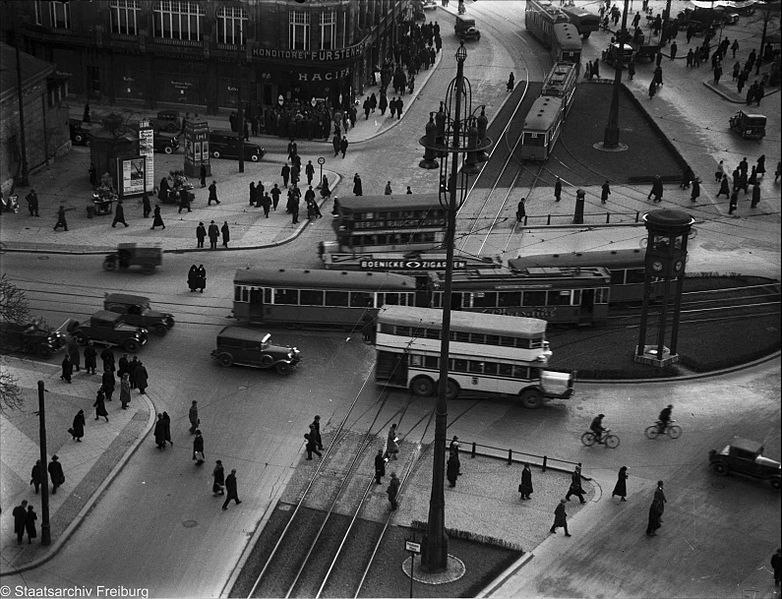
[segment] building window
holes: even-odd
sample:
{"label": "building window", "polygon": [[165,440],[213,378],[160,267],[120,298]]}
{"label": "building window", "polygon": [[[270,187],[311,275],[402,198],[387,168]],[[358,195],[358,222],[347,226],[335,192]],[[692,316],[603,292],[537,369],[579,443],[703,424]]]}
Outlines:
{"label": "building window", "polygon": [[204,9],[199,3],[195,2],[172,0],[165,0],[156,3],[154,7],[154,33],[155,37],[183,40],[200,41],[203,27]]}
{"label": "building window", "polygon": [[300,11],[291,11],[289,21],[289,37],[290,49],[295,50],[309,50],[309,32],[310,22],[309,13]]}
{"label": "building window", "polygon": [[54,28],[63,29],[70,29],[70,7],[69,2],[49,1],[51,26]]}
{"label": "building window", "polygon": [[332,10],[320,14],[320,50],[333,50],[336,46],[336,11]]}
{"label": "building window", "polygon": [[248,24],[248,16],[246,12],[243,8],[226,7],[220,7],[217,12],[217,39],[218,43],[238,45],[244,45],[244,32]]}
{"label": "building window", "polygon": [[33,5],[34,3],[34,10],[35,24],[39,26],[43,24],[41,7],[40,4],[41,4],[40,0],[34,0]]}
{"label": "building window", "polygon": [[113,0],[110,4],[111,18],[111,25],[113,33],[128,35],[137,35],[137,20],[139,8],[137,0]]}

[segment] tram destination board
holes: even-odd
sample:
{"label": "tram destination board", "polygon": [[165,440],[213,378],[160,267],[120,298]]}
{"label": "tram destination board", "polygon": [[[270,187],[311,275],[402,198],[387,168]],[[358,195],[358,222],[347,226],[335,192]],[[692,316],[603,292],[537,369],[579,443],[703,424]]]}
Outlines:
{"label": "tram destination board", "polygon": [[[360,269],[365,270],[442,270],[446,269],[447,260],[441,259],[364,259],[359,262]],[[468,263],[464,260],[454,260],[452,263],[454,269],[465,269]]]}

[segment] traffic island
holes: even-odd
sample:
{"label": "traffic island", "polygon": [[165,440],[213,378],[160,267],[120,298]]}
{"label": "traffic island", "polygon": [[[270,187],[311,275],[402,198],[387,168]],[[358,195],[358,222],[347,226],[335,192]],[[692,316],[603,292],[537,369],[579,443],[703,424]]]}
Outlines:
{"label": "traffic island", "polygon": [[440,585],[457,581],[465,575],[466,571],[466,567],[463,561],[454,555],[448,554],[446,570],[438,572],[429,572],[422,567],[421,560],[411,556],[404,560],[402,564],[402,570],[409,578],[411,575],[411,565],[412,567],[412,578],[415,582],[430,585]]}

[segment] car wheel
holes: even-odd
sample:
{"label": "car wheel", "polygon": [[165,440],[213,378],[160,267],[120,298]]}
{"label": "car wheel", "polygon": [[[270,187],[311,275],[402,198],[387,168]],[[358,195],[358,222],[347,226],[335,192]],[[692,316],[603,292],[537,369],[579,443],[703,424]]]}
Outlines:
{"label": "car wheel", "polygon": [[537,409],[541,407],[543,403],[543,397],[541,392],[536,389],[524,389],[520,395],[520,399],[522,406],[528,409]]}
{"label": "car wheel", "polygon": [[165,324],[159,324],[154,327],[153,330],[154,333],[159,336],[165,336],[168,331],[168,329]]}
{"label": "car wheel", "polygon": [[84,140],[84,136],[80,134],[75,134],[73,140],[75,143],[79,144],[83,144]]}
{"label": "car wheel", "polygon": [[716,462],[713,466],[715,473],[721,476],[725,476],[727,475],[729,471],[727,465],[721,462]]}
{"label": "car wheel", "polygon": [[164,151],[165,154],[170,155],[173,153],[173,148],[170,146],[165,146]]}
{"label": "car wheel", "polygon": [[262,366],[267,368],[271,367],[274,363],[274,359],[271,355],[267,354],[263,354],[261,358],[261,364]]}
{"label": "car wheel", "polygon": [[230,367],[233,363],[233,359],[231,354],[227,353],[220,353],[217,358],[219,364],[224,367]]}
{"label": "car wheel", "polygon": [[252,154],[250,158],[251,161],[253,162],[257,162],[259,161],[259,157],[258,154]]}
{"label": "car wheel", "polygon": [[279,362],[275,367],[276,372],[280,375],[285,376],[289,375],[292,371],[291,365],[285,362]]}
{"label": "car wheel", "polygon": [[103,269],[107,271],[114,271],[117,269],[117,265],[116,260],[108,258],[104,260],[103,265]]}
{"label": "car wheel", "polygon": [[221,158],[221,154],[220,151],[216,150],[215,149],[212,153],[212,157],[216,159],[217,159]]}
{"label": "car wheel", "polygon": [[134,339],[129,339],[123,343],[124,349],[130,353],[136,353],[139,349],[139,343]]}
{"label": "car wheel", "polygon": [[411,392],[415,395],[423,397],[431,396],[434,392],[435,388],[434,381],[430,378],[426,376],[418,376],[411,381],[410,388]]}

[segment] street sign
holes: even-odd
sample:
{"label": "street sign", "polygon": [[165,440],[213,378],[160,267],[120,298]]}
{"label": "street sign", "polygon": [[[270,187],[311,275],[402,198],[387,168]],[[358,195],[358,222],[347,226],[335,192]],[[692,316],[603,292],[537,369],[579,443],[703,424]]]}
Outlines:
{"label": "street sign", "polygon": [[414,553],[421,553],[421,544],[415,541],[405,540],[405,550]]}
{"label": "street sign", "polygon": [[[443,270],[446,268],[447,261],[443,259],[420,259],[416,260],[394,259],[362,259],[359,263],[360,268],[364,270]],[[465,269],[467,265],[466,261],[457,259],[453,261],[453,268],[458,270]]]}

